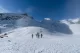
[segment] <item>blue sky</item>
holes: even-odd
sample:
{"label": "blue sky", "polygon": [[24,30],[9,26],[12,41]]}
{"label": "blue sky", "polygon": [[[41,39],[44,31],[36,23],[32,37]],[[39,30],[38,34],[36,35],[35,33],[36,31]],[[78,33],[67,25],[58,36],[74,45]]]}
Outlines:
{"label": "blue sky", "polygon": [[20,12],[25,13],[26,12],[27,13],[35,18],[39,20],[42,20],[44,18],[50,18],[58,20],[59,19],[75,18],[80,17],[80,1],[78,0],[0,0],[0,12],[9,12],[22,13]]}

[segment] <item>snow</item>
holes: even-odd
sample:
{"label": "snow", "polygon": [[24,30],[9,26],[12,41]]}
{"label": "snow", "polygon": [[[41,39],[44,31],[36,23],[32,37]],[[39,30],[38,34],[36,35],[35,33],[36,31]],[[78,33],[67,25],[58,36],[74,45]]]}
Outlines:
{"label": "snow", "polygon": [[69,21],[65,20],[64,20],[59,21],[68,25],[69,23],[70,25]]}
{"label": "snow", "polygon": [[44,20],[52,20],[49,18],[44,18]]}
{"label": "snow", "polygon": [[[78,34],[76,35],[80,34],[80,24],[78,23],[80,20],[80,18],[76,18],[74,19],[62,20],[61,21],[61,22],[66,24],[70,27],[69,28],[72,32],[72,34]],[[72,22],[74,23],[71,23]]]}
{"label": "snow", "polygon": [[70,25],[69,26],[71,30],[72,30],[73,34],[80,34],[80,24],[72,24]]}
{"label": "snow", "polygon": [[[79,44],[80,36],[78,35],[71,35],[63,34],[65,35],[60,34],[56,33],[58,34],[51,34],[51,32],[50,32],[46,29],[45,28],[37,27],[31,26],[33,27],[24,27],[23,29],[23,27],[7,32],[9,34],[7,36],[9,37],[1,38],[0,39],[0,53],[79,53],[80,51],[80,42]],[[40,39],[36,38],[36,35],[35,34],[38,32],[42,33],[40,32],[41,30],[42,29],[43,38],[38,38]],[[31,35],[34,34],[34,36],[33,40],[31,36]]]}
{"label": "snow", "polygon": [[[23,14],[5,14],[1,17],[0,18],[0,28],[4,30],[1,31],[4,33],[0,34],[0,37],[3,36],[3,38],[0,38],[0,53],[80,53],[80,42],[79,44],[80,40],[79,42],[80,38],[80,24],[76,22],[79,22],[80,20],[78,19],[64,20],[56,21],[49,18],[46,18],[40,22],[35,20],[35,19],[30,18],[32,17],[21,15]],[[37,38],[36,35],[38,32],[41,36],[42,33],[43,35],[42,39],[41,37]],[[5,20],[7,19],[1,20],[4,18],[6,18],[6,16],[10,16],[10,20]],[[6,33],[7,33],[7,35],[3,35]],[[33,37],[32,39],[32,35],[33,33]]]}
{"label": "snow", "polygon": [[70,24],[80,24],[80,18],[75,18],[73,19],[69,19],[59,20],[63,23]]}
{"label": "snow", "polygon": [[80,20],[80,18],[77,18],[73,19],[69,19],[69,21],[71,21],[75,23],[79,22]]}
{"label": "snow", "polygon": [[[15,29],[21,27],[27,27],[31,26],[40,27],[44,28],[53,33],[55,32],[60,33],[68,34],[72,34],[72,32],[67,25],[58,21],[55,21],[49,18],[44,18],[44,20],[40,21],[42,22],[37,21],[31,17],[27,15],[26,16],[22,14],[18,14],[12,13],[13,14],[7,13],[9,14],[5,13],[7,14],[4,13],[0,14],[0,23],[1,25],[5,25],[6,29],[1,30],[6,32],[7,30]],[[10,28],[11,29],[9,29],[9,28]]]}

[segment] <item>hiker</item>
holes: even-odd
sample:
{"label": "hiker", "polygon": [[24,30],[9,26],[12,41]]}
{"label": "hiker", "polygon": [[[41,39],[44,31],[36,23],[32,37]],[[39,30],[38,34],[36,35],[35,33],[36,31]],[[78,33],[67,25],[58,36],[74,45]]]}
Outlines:
{"label": "hiker", "polygon": [[0,36],[0,38],[3,38],[3,36]]}
{"label": "hiker", "polygon": [[37,32],[36,37],[39,38],[39,33],[38,34]]}
{"label": "hiker", "polygon": [[3,34],[6,35],[7,35],[7,33]]}
{"label": "hiker", "polygon": [[32,37],[33,39],[33,35],[32,33]]}
{"label": "hiker", "polygon": [[38,32],[36,35],[36,38],[38,38]]}
{"label": "hiker", "polygon": [[41,39],[43,37],[42,33],[41,35]]}

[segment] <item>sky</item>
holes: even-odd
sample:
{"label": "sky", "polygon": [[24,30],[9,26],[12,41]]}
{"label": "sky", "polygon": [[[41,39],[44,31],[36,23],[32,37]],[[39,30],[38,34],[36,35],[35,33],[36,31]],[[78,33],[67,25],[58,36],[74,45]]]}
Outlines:
{"label": "sky", "polygon": [[27,13],[38,20],[42,20],[44,18],[49,18],[58,20],[61,19],[76,18],[80,17],[80,0],[0,0],[0,13]]}

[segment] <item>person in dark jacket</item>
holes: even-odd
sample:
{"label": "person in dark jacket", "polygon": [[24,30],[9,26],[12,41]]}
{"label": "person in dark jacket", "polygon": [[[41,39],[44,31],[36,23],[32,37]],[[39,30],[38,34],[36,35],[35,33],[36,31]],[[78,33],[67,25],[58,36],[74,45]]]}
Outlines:
{"label": "person in dark jacket", "polygon": [[41,39],[43,36],[43,34],[41,34]]}
{"label": "person in dark jacket", "polygon": [[36,36],[38,39],[40,37],[39,33],[37,33]]}
{"label": "person in dark jacket", "polygon": [[33,35],[32,33],[32,37],[33,39]]}

